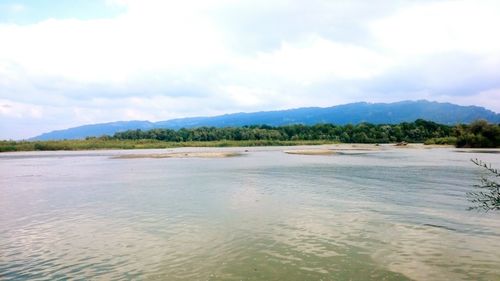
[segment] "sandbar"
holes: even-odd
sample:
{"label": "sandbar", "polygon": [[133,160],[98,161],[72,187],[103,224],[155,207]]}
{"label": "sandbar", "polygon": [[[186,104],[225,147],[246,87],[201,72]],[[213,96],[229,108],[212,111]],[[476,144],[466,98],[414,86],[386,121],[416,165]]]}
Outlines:
{"label": "sandbar", "polygon": [[331,155],[337,153],[333,150],[325,149],[313,149],[309,150],[291,150],[283,151],[288,154],[307,155]]}
{"label": "sandbar", "polygon": [[233,152],[179,152],[175,153],[165,153],[143,154],[128,154],[118,155],[110,158],[117,159],[125,159],[148,158],[223,158],[241,156],[241,153]]}

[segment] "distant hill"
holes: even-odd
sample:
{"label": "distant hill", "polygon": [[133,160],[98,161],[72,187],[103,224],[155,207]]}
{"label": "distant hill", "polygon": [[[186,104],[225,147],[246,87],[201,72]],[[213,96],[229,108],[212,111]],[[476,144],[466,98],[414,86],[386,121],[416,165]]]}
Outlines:
{"label": "distant hill", "polygon": [[495,123],[500,123],[500,114],[494,112],[478,106],[461,106],[449,103],[442,103],[420,100],[418,101],[406,101],[391,103],[372,103],[360,102],[324,108],[316,107],[303,108],[275,111],[268,111],[249,113],[238,113],[209,117],[182,118],[156,122],[142,121],[123,121],[88,125],[50,132],[33,138],[33,140],[68,139],[78,139],[90,136],[112,135],[116,132],[134,129],[148,130],[154,128],[168,128],[175,129],[208,126],[220,127],[265,124],[273,126],[292,124],[300,124],[311,125],[319,123],[330,123],[342,125],[350,123],[355,124],[365,122],[377,124],[390,124],[413,121],[419,118],[449,125],[460,123],[469,123],[478,119],[483,119]]}
{"label": "distant hill", "polygon": [[89,136],[94,136],[111,135],[117,132],[135,129],[147,130],[150,129],[155,128],[154,123],[147,121],[117,121],[119,122],[104,123],[85,125],[62,130],[58,130],[42,134],[31,139],[32,140],[46,140],[69,139],[82,139]]}

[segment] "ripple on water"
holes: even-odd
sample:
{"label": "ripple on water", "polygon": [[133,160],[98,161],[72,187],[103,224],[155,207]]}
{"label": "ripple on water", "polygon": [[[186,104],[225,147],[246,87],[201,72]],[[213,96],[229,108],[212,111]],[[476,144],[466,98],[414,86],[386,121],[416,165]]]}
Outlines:
{"label": "ripple on water", "polygon": [[[237,159],[153,159],[137,161],[120,161],[109,159],[110,154],[72,157],[43,157],[7,158],[0,162],[0,172],[8,165],[12,175],[2,178],[0,204],[0,278],[32,280],[98,279],[107,280],[139,279],[156,280],[478,280],[500,280],[499,215],[493,213],[483,214],[466,212],[467,202],[461,195],[467,191],[477,175],[473,167],[467,166],[469,155],[444,150],[419,152],[400,150],[396,152],[381,152],[374,155],[339,155],[335,157],[299,157],[275,151],[263,151]],[[39,174],[43,177],[17,176]],[[404,167],[396,162],[405,160]]]}

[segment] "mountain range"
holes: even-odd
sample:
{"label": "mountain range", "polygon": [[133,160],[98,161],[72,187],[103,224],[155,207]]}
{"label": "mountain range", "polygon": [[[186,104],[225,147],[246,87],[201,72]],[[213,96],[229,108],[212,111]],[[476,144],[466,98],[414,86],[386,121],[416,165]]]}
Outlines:
{"label": "mountain range", "polygon": [[373,103],[359,102],[323,108],[319,107],[312,107],[273,111],[267,111],[248,113],[237,113],[208,117],[195,117],[175,119],[157,122],[143,121],[123,121],[86,125],[45,133],[30,139],[37,140],[80,139],[93,136],[112,135],[117,132],[135,129],[146,130],[156,128],[168,128],[172,129],[189,128],[205,126],[222,127],[252,125],[260,125],[264,124],[274,126],[294,124],[314,125],[320,123],[329,123],[341,125],[348,124],[355,124],[366,122],[377,124],[392,124],[404,122],[411,122],[417,119],[423,119],[443,124],[453,125],[460,123],[469,123],[478,119],[484,119],[493,123],[500,123],[500,114],[479,106],[464,106],[448,103],[443,103],[420,100],[418,101],[404,101],[392,103]]}

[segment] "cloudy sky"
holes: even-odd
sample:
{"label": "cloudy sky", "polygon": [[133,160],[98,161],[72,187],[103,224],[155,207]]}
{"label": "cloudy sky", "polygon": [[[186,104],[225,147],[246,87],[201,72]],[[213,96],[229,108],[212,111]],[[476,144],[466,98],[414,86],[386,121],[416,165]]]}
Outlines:
{"label": "cloudy sky", "polygon": [[281,109],[309,106],[329,106],[357,101],[380,102],[423,99],[451,102],[464,105],[479,105],[500,113],[500,0],[443,1],[251,0],[234,1],[226,0],[175,1],[123,0],[0,0],[0,139],[17,139],[30,137],[43,132],[91,123],[124,120],[163,120],[179,117],[212,115],[235,112]]}

